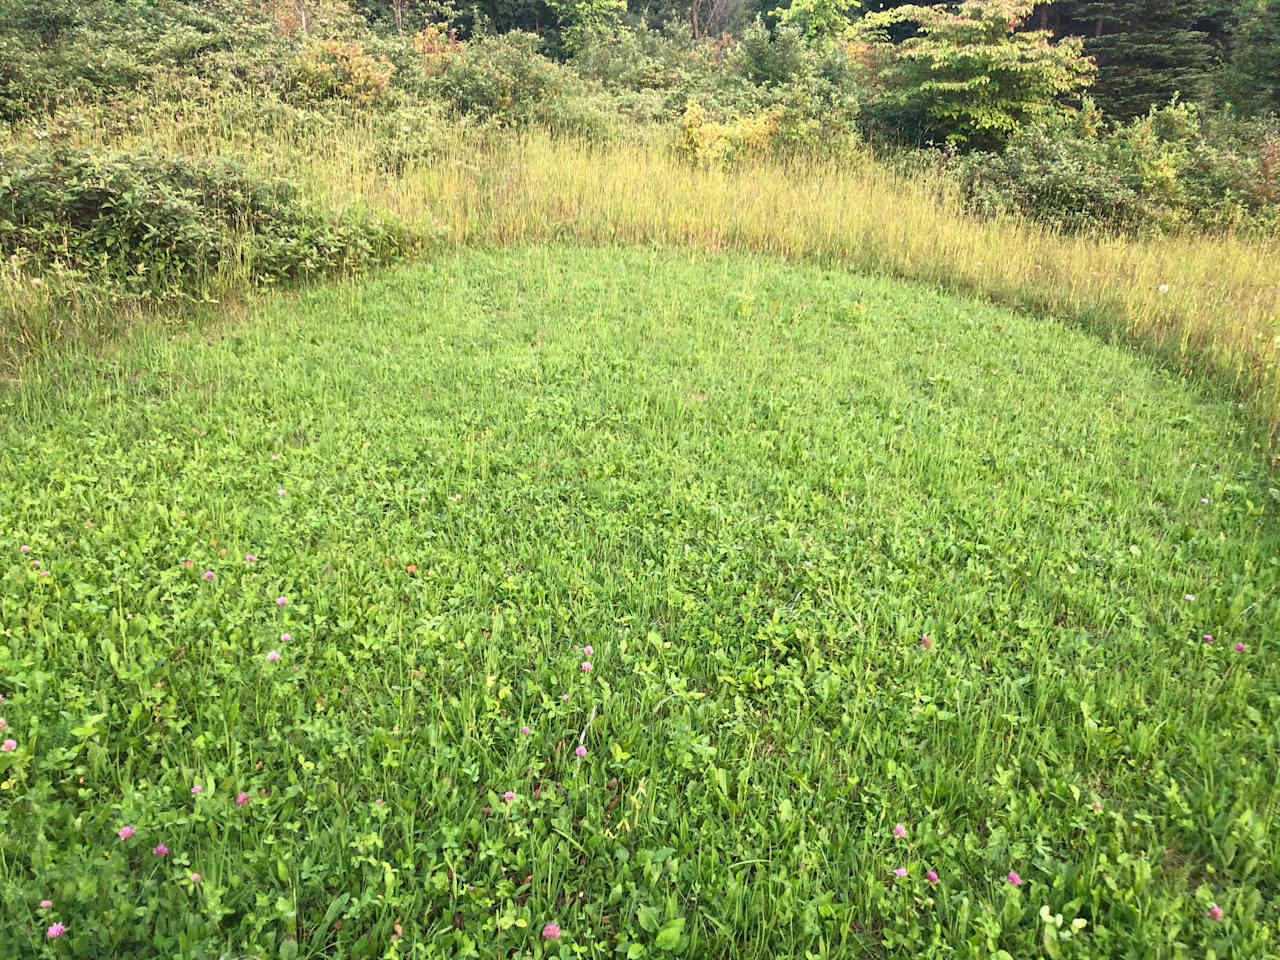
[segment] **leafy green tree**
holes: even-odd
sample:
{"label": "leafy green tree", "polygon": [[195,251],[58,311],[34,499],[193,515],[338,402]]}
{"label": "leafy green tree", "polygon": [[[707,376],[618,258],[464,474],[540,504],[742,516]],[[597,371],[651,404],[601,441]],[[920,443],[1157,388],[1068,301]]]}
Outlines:
{"label": "leafy green tree", "polygon": [[779,21],[782,26],[795,28],[808,41],[825,46],[848,34],[852,25],[850,13],[862,5],[856,0],[851,3],[838,0],[793,0],[789,7],[782,11]]}
{"label": "leafy green tree", "polygon": [[734,71],[751,84],[763,87],[778,86],[792,81],[804,72],[809,49],[798,27],[783,24],[771,32],[761,19],[756,19],[744,32],[731,61]]}
{"label": "leafy green tree", "polygon": [[[884,59],[877,79],[885,91],[875,109],[884,126],[909,139],[944,141],[955,147],[998,147],[1026,121],[1055,112],[1064,100],[1084,92],[1093,77],[1093,65],[1083,54],[1081,41],[1070,37],[1053,44],[1049,32],[1017,30],[1035,6],[1028,0],[981,0],[952,7],[908,5],[865,16],[857,27],[860,35],[871,40],[874,55]],[[896,45],[888,41],[888,30],[905,23],[914,25],[918,34]]]}
{"label": "leafy green tree", "polygon": [[607,32],[620,24],[627,11],[626,0],[548,0],[549,5],[556,12],[559,25],[559,45],[563,53],[571,55],[580,50],[587,37],[595,33]]}

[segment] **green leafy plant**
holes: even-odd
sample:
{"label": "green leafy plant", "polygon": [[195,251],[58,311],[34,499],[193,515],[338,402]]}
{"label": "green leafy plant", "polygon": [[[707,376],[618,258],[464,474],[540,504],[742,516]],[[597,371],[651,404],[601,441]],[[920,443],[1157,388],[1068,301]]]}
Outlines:
{"label": "green leafy plant", "polygon": [[390,89],[390,81],[394,68],[390,63],[369,54],[359,42],[331,39],[306,44],[294,62],[291,80],[291,95],[304,101],[318,102],[336,100],[348,102],[357,107],[371,107],[386,99]]}
{"label": "green leafy plant", "polygon": [[571,56],[580,49],[591,35],[609,31],[620,24],[627,12],[626,0],[548,0],[549,7],[555,11],[558,21],[559,45],[564,53]]}
{"label": "green leafy plant", "polygon": [[496,37],[485,37],[470,43],[448,61],[447,68],[432,84],[437,96],[459,113],[472,118],[502,126],[522,126],[537,123],[550,128],[591,138],[602,136],[606,121],[590,104],[580,82],[564,67],[539,53],[540,40],[532,34],[514,32]]}
{"label": "green leafy plant", "polygon": [[942,165],[961,183],[968,206],[978,213],[1015,212],[1067,230],[1104,233],[1201,230],[1236,230],[1268,235],[1280,227],[1280,203],[1268,157],[1274,131],[1267,122],[1240,122],[1227,115],[1205,116],[1197,106],[1176,100],[1123,124],[1106,124],[1090,100],[1080,112],[1038,121],[1019,129],[1001,152],[942,157]]}
{"label": "green leafy plant", "polygon": [[[858,23],[858,36],[878,47],[885,63],[875,79],[883,91],[873,110],[881,128],[903,139],[947,143],[955,147],[996,147],[1006,142],[1023,124],[1061,109],[1063,102],[1085,90],[1093,75],[1093,64],[1083,55],[1081,41],[1068,37],[1054,44],[1048,32],[1017,29],[1034,8],[1030,0],[983,0],[963,3],[957,7],[908,5],[866,16]],[[895,44],[888,41],[886,29],[904,24],[914,26],[918,34]]]}
{"label": "green leafy plant", "polygon": [[822,46],[828,46],[848,37],[852,29],[852,13],[862,6],[861,2],[842,3],[837,0],[793,0],[777,17],[779,26],[795,28],[810,42]]}
{"label": "green leafy plant", "polygon": [[80,271],[127,294],[154,297],[197,295],[208,288],[220,271],[242,272],[255,284],[302,277],[393,257],[407,246],[407,237],[381,225],[324,214],[302,199],[296,187],[284,181],[261,180],[233,163],[139,153],[102,155],[84,151],[43,149],[0,158],[0,254],[21,257],[30,267]]}

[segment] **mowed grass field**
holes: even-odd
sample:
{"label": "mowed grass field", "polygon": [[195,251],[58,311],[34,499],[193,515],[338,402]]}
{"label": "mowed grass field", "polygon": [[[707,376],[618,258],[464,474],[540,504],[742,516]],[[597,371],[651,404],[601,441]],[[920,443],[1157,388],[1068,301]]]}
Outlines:
{"label": "mowed grass field", "polygon": [[742,255],[525,248],[466,253],[273,302],[212,330],[135,334],[95,357],[63,357],[8,392],[0,405],[0,758],[0,956],[151,957],[1276,957],[1280,952],[1276,806],[1280,736],[1280,489],[1258,455],[1256,419],[1078,331],[894,282]]}

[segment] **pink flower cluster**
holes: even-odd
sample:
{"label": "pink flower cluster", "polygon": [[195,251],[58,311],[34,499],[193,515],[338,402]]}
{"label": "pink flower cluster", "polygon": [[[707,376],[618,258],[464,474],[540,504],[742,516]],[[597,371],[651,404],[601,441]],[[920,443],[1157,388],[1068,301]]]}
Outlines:
{"label": "pink flower cluster", "polygon": [[[897,823],[891,830],[892,836],[897,839],[906,839],[908,832],[907,827],[902,823]],[[933,870],[929,870],[926,874],[926,878],[930,884],[935,885],[939,884],[940,878],[937,872]],[[893,870],[894,877],[902,879],[908,876],[908,870],[904,867],[898,867]]]}

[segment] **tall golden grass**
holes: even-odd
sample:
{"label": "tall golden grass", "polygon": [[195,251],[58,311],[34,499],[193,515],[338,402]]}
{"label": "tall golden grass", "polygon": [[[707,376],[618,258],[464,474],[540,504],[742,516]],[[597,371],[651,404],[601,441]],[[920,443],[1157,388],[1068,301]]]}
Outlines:
{"label": "tall golden grass", "polygon": [[268,136],[230,120],[177,106],[171,114],[158,109],[126,129],[85,126],[73,139],[120,149],[144,146],[180,153],[233,155],[304,184],[323,204],[390,215],[443,245],[511,245],[565,242],[594,245],[689,245],[716,251],[744,251],[844,265],[850,269],[900,277],[1075,323],[1150,352],[1176,371],[1224,385],[1257,413],[1274,448],[1280,423],[1280,240],[1202,235],[1140,238],[1063,235],[1017,217],[983,222],[966,215],[946,184],[929,177],[907,176],[865,155],[815,162],[757,160],[731,168],[693,168],[666,149],[661,137],[626,136],[600,146],[539,133],[493,135],[442,128],[432,155],[388,173],[373,118],[358,115],[319,129],[288,123]]}

